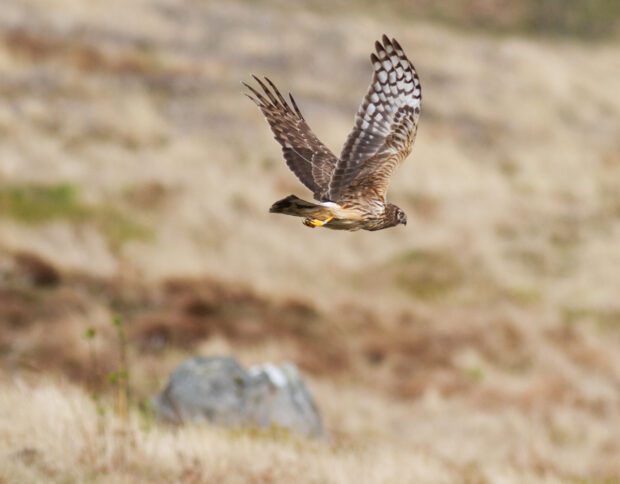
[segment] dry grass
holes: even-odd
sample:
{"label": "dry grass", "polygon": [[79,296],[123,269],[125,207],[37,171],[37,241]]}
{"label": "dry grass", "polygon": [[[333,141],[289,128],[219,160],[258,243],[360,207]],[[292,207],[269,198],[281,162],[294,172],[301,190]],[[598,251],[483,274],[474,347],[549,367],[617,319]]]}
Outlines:
{"label": "dry grass", "polygon": [[[463,33],[398,14],[398,3],[378,16],[365,3],[348,12],[316,2],[306,10],[275,2],[232,2],[12,0],[5,2],[0,27],[0,95],[11,101],[0,105],[0,355],[2,365],[1,476],[10,481],[95,480],[106,470],[127,481],[210,479],[284,481],[301,474],[311,481],[402,481],[410,471],[410,481],[566,481],[618,479],[620,380],[620,250],[620,141],[620,45]],[[389,197],[410,215],[407,229],[351,234],[308,230],[295,220],[265,213],[273,201],[289,193],[306,194],[281,161],[279,151],[255,107],[241,95],[239,82],[253,73],[270,75],[282,89],[293,91],[311,127],[337,153],[369,79],[368,50],[383,31],[399,38],[421,73],[425,97],[421,128],[413,155],[396,175]],[[142,400],[158,390],[170,369],[190,353],[237,353],[245,363],[289,359],[302,366],[318,396],[334,441],[327,445],[195,429],[140,428],[142,416],[133,416],[125,455],[112,416],[101,417],[79,386],[109,394],[104,379],[117,363],[111,317],[118,312],[127,320],[135,397]],[[496,2],[467,2],[503,14]],[[13,383],[35,374],[34,387]],[[136,226],[148,228],[149,237],[134,236]],[[84,338],[89,327],[97,330],[94,340]]]}
{"label": "dry grass", "polygon": [[[131,415],[128,422],[123,422],[97,404],[81,390],[65,384],[43,382],[28,384],[18,382],[3,383],[0,395],[0,477],[10,482],[251,482],[327,482],[331,483],[454,482],[561,482],[558,475],[549,471],[543,457],[555,439],[570,448],[579,437],[565,430],[573,416],[559,414],[549,423],[533,418],[540,424],[549,425],[554,433],[547,439],[533,438],[522,426],[523,422],[516,414],[508,412],[503,426],[482,413],[456,414],[447,420],[445,414],[454,412],[454,406],[445,401],[428,399],[419,415],[413,415],[417,422],[415,435],[385,440],[386,407],[394,414],[405,413],[405,408],[390,408],[390,403],[364,397],[364,393],[344,392],[339,408],[347,406],[341,426],[354,425],[355,440],[347,444],[303,441],[277,431],[226,431],[204,426],[179,428],[156,426],[147,418],[138,414]],[[491,448],[480,449],[480,442],[504,442]],[[462,441],[470,440],[475,433],[477,444],[461,446]],[[363,422],[346,422],[354,415],[366,417]],[[525,452],[519,447],[527,443],[536,450]],[[461,416],[461,424],[454,428],[450,422]],[[567,450],[566,457],[585,457]],[[476,456],[485,451],[484,465]],[[509,440],[501,439],[507,432],[512,436]],[[606,433],[600,427],[596,433]],[[332,387],[325,391],[338,391]]]}
{"label": "dry grass", "polygon": [[[229,287],[213,281],[174,280],[156,288],[66,274],[24,253],[4,267],[5,288],[0,293],[1,348],[5,375],[19,375],[31,384],[4,377],[0,401],[0,447],[6,446],[7,463],[0,466],[10,482],[22,482],[27,468],[34,480],[124,479],[131,482],[150,479],[210,481],[226,476],[226,482],[247,481],[286,482],[296,475],[303,475],[306,482],[411,482],[466,481],[493,482],[504,477],[507,482],[577,480],[583,477],[612,480],[620,473],[616,456],[620,448],[617,406],[620,359],[612,341],[605,342],[579,323],[538,328],[531,314],[521,310],[488,311],[483,317],[478,310],[464,309],[440,322],[426,319],[430,317],[405,311],[396,319],[379,317],[371,311],[341,306],[326,314],[298,301],[267,297],[237,286]],[[303,368],[322,410],[331,441],[318,443],[301,442],[277,432],[238,434],[209,428],[172,430],[152,422],[147,400],[164,386],[165,376],[188,354],[237,354],[245,364],[292,359]],[[128,333],[133,415],[127,427],[112,416],[114,387],[107,378],[121,369],[111,310],[124,315]],[[68,376],[98,397],[94,399],[64,380]],[[72,436],[67,444],[58,434]],[[201,453],[204,448],[215,449],[206,456]]]}

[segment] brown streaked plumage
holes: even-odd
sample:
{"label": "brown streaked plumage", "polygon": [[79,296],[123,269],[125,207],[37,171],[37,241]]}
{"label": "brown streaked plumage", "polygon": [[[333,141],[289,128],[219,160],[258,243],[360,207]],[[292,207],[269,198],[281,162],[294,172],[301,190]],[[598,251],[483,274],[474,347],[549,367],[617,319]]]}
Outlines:
{"label": "brown streaked plumage", "polygon": [[339,159],[315,136],[304,119],[291,94],[289,103],[271,81],[265,77],[265,82],[254,76],[262,91],[244,83],[252,94],[245,94],[257,104],[265,116],[277,140],[281,144],[287,165],[312,192],[318,203],[308,202],[292,195],[277,202],[271,207],[270,212],[303,217],[305,225],[312,227],[323,226],[327,228],[352,231],[361,229],[374,231],[406,223],[407,219],[403,211],[385,200],[389,182],[394,171],[410,153],[415,139],[421,106],[421,86],[415,69],[396,40],[383,35],[382,42],[375,42],[376,53],[370,54],[374,71],[370,88],[356,114],[354,128],[348,137]]}

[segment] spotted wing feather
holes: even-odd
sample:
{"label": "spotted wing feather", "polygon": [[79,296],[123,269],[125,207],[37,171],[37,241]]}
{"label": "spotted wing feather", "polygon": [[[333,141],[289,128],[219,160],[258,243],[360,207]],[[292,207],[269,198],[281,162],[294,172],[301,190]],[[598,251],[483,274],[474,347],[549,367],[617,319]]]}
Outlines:
{"label": "spotted wing feather", "polygon": [[414,67],[397,41],[384,35],[381,42],[375,43],[376,53],[371,54],[371,60],[374,70],[370,87],[355,117],[355,125],[344,146],[329,186],[329,197],[336,201],[346,193],[362,185],[379,193],[384,197],[392,173],[411,151],[417,129],[421,105],[421,89],[420,82]]}
{"label": "spotted wing feather", "polygon": [[310,189],[317,200],[325,200],[330,181],[338,159],[316,136],[305,121],[291,94],[289,104],[276,87],[269,79],[265,78],[267,85],[257,77],[253,76],[260,86],[262,93],[248,84],[243,83],[253,94],[245,94],[256,103],[263,113],[269,124],[276,139],[281,145],[287,165],[306,187]]}

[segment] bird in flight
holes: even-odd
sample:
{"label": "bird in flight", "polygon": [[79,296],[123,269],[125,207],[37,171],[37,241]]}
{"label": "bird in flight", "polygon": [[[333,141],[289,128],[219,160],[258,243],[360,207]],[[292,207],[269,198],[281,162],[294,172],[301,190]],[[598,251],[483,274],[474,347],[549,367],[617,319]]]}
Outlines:
{"label": "bird in flight", "polygon": [[369,89],[355,116],[355,124],[345,143],[340,157],[336,157],[316,136],[310,129],[291,94],[289,103],[270,80],[254,77],[260,89],[243,83],[252,93],[245,93],[261,109],[282,149],[287,165],[306,187],[311,190],[317,203],[309,202],[291,195],[273,204],[269,212],[303,217],[305,226],[353,231],[362,230],[375,231],[407,223],[407,217],[403,210],[385,199],[390,178],[397,167],[410,154],[416,135],[421,106],[421,85],[415,69],[398,42],[383,35],[381,42],[375,42],[375,51],[370,57],[374,71]]}

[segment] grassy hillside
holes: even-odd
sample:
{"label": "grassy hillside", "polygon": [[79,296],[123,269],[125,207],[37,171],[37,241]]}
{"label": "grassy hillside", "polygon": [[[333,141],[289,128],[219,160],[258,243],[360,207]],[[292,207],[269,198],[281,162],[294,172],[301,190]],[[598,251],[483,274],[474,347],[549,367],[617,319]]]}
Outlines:
{"label": "grassy hillside", "polygon": [[[230,2],[21,0],[5,2],[0,23],[0,170],[0,416],[0,481],[105,481],[105,471],[129,482],[151,480],[286,482],[300,474],[309,482],[394,482],[398,477],[415,482],[506,482],[619,480],[620,268],[620,47],[615,40],[592,42],[573,37],[526,36],[531,29],[517,26],[533,9],[503,10],[497,2],[451,2],[438,21],[431,2],[392,3],[382,12],[361,1],[353,9],[337,3]],[[309,195],[288,170],[260,112],[240,92],[250,74],[269,75],[282,90],[293,92],[310,126],[338,154],[370,78],[369,52],[383,32],[397,37],[420,72],[424,98],[420,130],[412,155],[396,174],[388,197],[408,213],[409,225],[375,233],[339,233],[305,228],[299,220],[267,214],[270,203],[288,194]],[[153,423],[146,403],[176,364],[193,354],[235,353],[245,364],[290,359],[302,368],[318,398],[331,439],[328,443],[307,443],[277,434],[233,434],[208,428],[173,430]],[[116,388],[109,375],[119,371],[118,343],[111,320],[119,314],[128,330],[133,408],[127,422],[113,415]],[[587,12],[614,25],[613,5],[600,1]],[[569,19],[584,19],[583,11],[565,9]],[[476,22],[481,8],[493,29]],[[614,39],[614,26],[602,38]]]}

